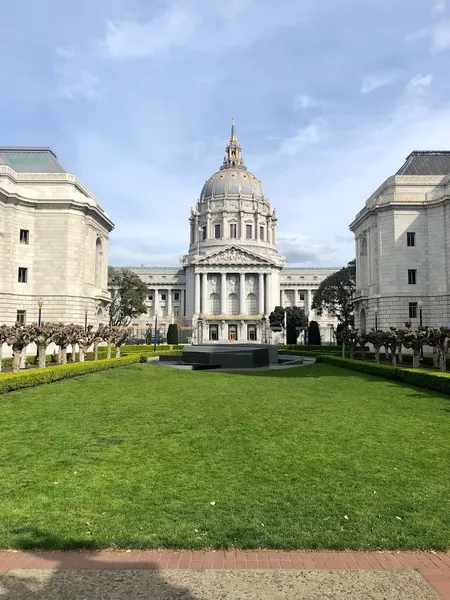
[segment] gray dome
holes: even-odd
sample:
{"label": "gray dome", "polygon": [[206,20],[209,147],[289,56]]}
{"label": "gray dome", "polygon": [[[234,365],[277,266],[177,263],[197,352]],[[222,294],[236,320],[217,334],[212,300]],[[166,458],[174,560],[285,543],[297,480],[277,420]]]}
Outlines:
{"label": "gray dome", "polygon": [[266,199],[261,181],[257,179],[254,175],[245,169],[241,168],[224,168],[212,175],[205,183],[201,192],[200,200],[206,200],[221,197],[236,196],[240,195],[244,197],[252,198],[253,195],[256,200]]}

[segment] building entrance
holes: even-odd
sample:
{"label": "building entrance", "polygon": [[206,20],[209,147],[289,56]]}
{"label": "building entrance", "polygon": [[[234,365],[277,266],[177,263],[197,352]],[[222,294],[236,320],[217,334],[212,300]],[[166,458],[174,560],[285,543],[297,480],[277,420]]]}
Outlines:
{"label": "building entrance", "polygon": [[228,340],[231,341],[237,341],[237,325],[233,324],[229,324],[231,325],[228,325]]}

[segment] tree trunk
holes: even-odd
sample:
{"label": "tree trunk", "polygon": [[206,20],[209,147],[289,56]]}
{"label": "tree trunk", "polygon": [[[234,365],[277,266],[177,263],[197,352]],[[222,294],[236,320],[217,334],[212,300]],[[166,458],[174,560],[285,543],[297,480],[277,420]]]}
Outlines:
{"label": "tree trunk", "polygon": [[440,369],[442,372],[446,372],[447,370],[447,364],[446,366],[447,358],[447,351],[446,353],[443,349],[440,354]]}
{"label": "tree trunk", "polygon": [[76,344],[72,343],[74,344],[71,344],[71,362],[76,362]]}
{"label": "tree trunk", "polygon": [[3,350],[3,343],[0,342],[0,373],[2,370],[2,366]]}
{"label": "tree trunk", "polygon": [[116,346],[116,349],[115,354],[116,358],[119,358],[120,357],[120,353],[121,351],[120,346]]}
{"label": "tree trunk", "polygon": [[20,367],[21,357],[21,350],[13,350],[13,359],[12,368],[14,372],[15,372],[19,371]]}
{"label": "tree trunk", "polygon": [[60,365],[62,364],[62,350],[60,346],[58,349],[57,362],[57,364]]}
{"label": "tree trunk", "polygon": [[98,342],[94,342],[94,360],[98,360]]}
{"label": "tree trunk", "polygon": [[342,358],[345,358],[345,344],[343,341],[342,346]]}
{"label": "tree trunk", "polygon": [[365,361],[366,357],[365,352],[365,345],[363,345],[361,349],[361,360],[364,361]]}
{"label": "tree trunk", "polygon": [[46,345],[44,344],[39,344],[39,356],[38,367],[41,368],[45,368],[46,366]]}
{"label": "tree trunk", "polygon": [[416,369],[420,368],[420,351],[417,349],[413,349],[413,368],[417,368]]}
{"label": "tree trunk", "polygon": [[85,360],[85,351],[84,347],[80,345],[79,348],[79,362],[84,362]]}
{"label": "tree trunk", "polygon": [[20,369],[25,369],[26,367],[26,346],[21,350],[20,359]]}
{"label": "tree trunk", "polygon": [[392,365],[395,366],[396,366],[397,362],[397,358],[395,348],[391,353],[391,357]]}
{"label": "tree trunk", "polygon": [[350,345],[350,359],[354,360],[354,345],[352,345],[354,344]]}
{"label": "tree trunk", "polygon": [[108,341],[107,346],[107,359],[111,359],[111,343],[112,342]]}
{"label": "tree trunk", "polygon": [[380,347],[375,346],[374,348],[375,350],[375,359],[376,363],[379,363],[380,361]]}
{"label": "tree trunk", "polygon": [[398,352],[398,360],[399,364],[403,364],[403,360],[402,349],[401,347]]}
{"label": "tree trunk", "polygon": [[60,364],[65,365],[63,364],[67,364],[67,347],[61,347],[60,350]]}

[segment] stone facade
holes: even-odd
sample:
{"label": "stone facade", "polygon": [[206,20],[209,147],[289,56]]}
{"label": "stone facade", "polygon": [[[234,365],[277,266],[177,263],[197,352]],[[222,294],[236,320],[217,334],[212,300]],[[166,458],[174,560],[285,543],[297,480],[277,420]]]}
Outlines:
{"label": "stone facade", "polygon": [[436,327],[450,324],[450,294],[449,285],[450,258],[449,254],[450,216],[450,152],[414,152],[407,159],[405,164],[396,175],[387,179],[368,199],[363,209],[349,227],[355,235],[357,279],[355,299],[355,326],[360,329],[369,329],[377,325],[379,329],[387,329],[391,326],[401,327],[410,319],[415,326],[421,324]]}
{"label": "stone facade", "polygon": [[37,322],[39,313],[38,300],[43,300],[41,313],[42,321],[58,321],[84,324],[86,312],[89,323],[108,322],[107,308],[110,296],[107,286],[108,250],[109,233],[113,228],[113,224],[94,196],[75,176],[65,172],[49,148],[0,148],[0,323],[11,325],[18,320],[26,323]]}
{"label": "stone facade", "polygon": [[133,322],[134,326],[143,330],[156,316],[163,329],[175,319],[192,326],[192,338],[196,341],[217,341],[222,343],[230,341],[264,341],[272,335],[264,321],[276,305],[304,307],[310,319],[318,320],[324,342],[334,341],[333,332],[337,324],[335,319],[327,316],[316,317],[311,310],[312,296],[322,280],[336,269],[299,269],[286,267],[286,260],[277,252],[276,239],[277,216],[265,194],[262,184],[245,166],[233,124],[222,167],[206,181],[195,207],[191,209],[189,220],[190,241],[188,253],[182,257],[180,268],[130,268],[148,284],[148,314]]}

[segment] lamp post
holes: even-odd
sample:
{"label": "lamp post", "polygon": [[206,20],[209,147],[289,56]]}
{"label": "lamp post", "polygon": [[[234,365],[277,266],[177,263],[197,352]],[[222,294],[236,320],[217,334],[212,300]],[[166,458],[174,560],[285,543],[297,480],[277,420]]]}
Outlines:
{"label": "lamp post", "polygon": [[267,344],[267,331],[266,326],[267,328],[267,322],[265,314],[264,313],[261,319],[261,337],[264,344]]}
{"label": "lamp post", "polygon": [[[420,299],[418,302],[419,314],[419,324],[421,328],[423,325],[422,313],[423,303]],[[423,361],[423,345],[421,345],[420,350],[420,357]]]}
{"label": "lamp post", "polygon": [[38,303],[38,326],[42,325],[41,324],[42,316],[42,309],[44,302],[42,298],[39,298]]}
{"label": "lamp post", "polygon": [[155,319],[154,334],[154,352],[156,352],[157,338],[157,323],[158,325],[157,315],[155,315]]}
{"label": "lamp post", "polygon": [[203,318],[201,314],[199,314],[198,321],[198,345],[202,345],[201,344],[203,341]]}
{"label": "lamp post", "polygon": [[373,308],[373,310],[375,317],[375,330],[378,330],[378,314],[379,310],[377,306]]}
{"label": "lamp post", "polygon": [[84,324],[85,332],[87,331],[88,321],[88,312],[89,310],[87,306],[86,306],[84,310],[85,316]]}

